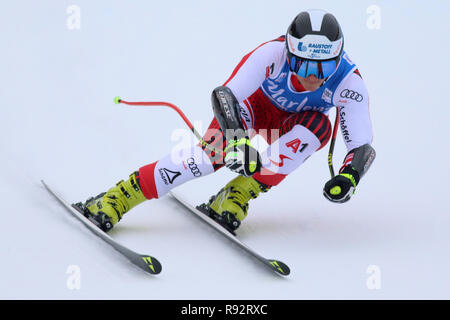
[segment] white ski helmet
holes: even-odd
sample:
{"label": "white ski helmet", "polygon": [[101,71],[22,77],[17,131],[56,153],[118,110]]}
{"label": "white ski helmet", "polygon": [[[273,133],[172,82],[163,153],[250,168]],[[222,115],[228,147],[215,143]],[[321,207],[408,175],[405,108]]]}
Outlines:
{"label": "white ski helmet", "polygon": [[302,77],[306,77],[313,75],[320,79],[326,78],[335,72],[340,60],[343,50],[344,39],[341,28],[337,20],[333,15],[322,10],[308,10],[298,14],[293,21],[287,30],[286,39],[287,56],[289,65],[291,71]]}

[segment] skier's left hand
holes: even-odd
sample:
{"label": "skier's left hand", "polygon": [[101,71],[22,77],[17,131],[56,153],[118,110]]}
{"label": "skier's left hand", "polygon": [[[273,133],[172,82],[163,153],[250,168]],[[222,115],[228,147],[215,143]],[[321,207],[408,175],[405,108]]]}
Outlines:
{"label": "skier's left hand", "polygon": [[348,173],[341,173],[328,181],[325,185],[323,191],[324,196],[329,200],[336,203],[343,203],[348,201],[354,193],[357,183],[352,175]]}
{"label": "skier's left hand", "polygon": [[226,165],[229,169],[242,175],[248,177],[261,170],[261,159],[259,153],[256,149],[251,146],[250,141],[248,137],[237,139],[228,141],[225,150],[226,155],[224,160]]}

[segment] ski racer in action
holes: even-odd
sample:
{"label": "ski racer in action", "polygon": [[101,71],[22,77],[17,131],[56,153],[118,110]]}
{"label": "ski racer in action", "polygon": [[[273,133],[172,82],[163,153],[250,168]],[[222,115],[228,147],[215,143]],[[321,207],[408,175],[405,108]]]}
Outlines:
{"label": "ski racer in action", "polygon": [[[369,112],[369,99],[366,87],[357,67],[344,50],[344,38],[340,25],[333,15],[321,10],[308,10],[298,14],[290,25],[285,36],[263,43],[244,57],[224,84],[212,91],[212,105],[214,117],[203,139],[210,147],[203,143],[190,147],[179,159],[170,154],[157,161],[144,166],[130,175],[128,180],[120,182],[106,192],[87,200],[83,205],[84,212],[94,218],[104,231],[108,231],[132,208],[146,200],[162,197],[173,188],[193,179],[199,178],[215,172],[225,166],[239,174],[229,182],[201,208],[230,231],[236,230],[247,215],[250,200],[278,185],[308,158],[327,144],[333,129],[328,117],[329,110],[334,107],[338,108],[341,130],[348,152],[337,175],[324,184],[323,194],[330,201],[340,203],[348,201],[354,193],[355,189],[375,158],[375,152],[372,146],[372,129]],[[262,135],[270,146],[261,152],[252,146],[251,139],[256,134]]]}

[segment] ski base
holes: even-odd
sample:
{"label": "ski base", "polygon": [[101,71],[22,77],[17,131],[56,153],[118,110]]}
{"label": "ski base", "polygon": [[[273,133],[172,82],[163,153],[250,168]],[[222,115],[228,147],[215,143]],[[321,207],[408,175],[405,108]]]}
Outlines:
{"label": "ski base", "polygon": [[91,231],[97,236],[110,245],[117,251],[125,257],[136,266],[147,273],[155,275],[160,273],[162,269],[161,263],[154,257],[149,255],[137,253],[130,249],[122,245],[116,241],[107,234],[101,230],[98,226],[85,216],[81,209],[74,205],[72,205],[67,202],[47,185],[42,179],[41,182],[47,191],[68,211]]}
{"label": "ski base", "polygon": [[284,263],[278,260],[272,259],[268,259],[260,255],[241,241],[235,236],[235,233],[225,228],[210,216],[206,211],[202,210],[202,205],[195,207],[189,203],[177,194],[173,192],[168,193],[179,203],[181,204],[192,213],[230,240],[236,244],[252,256],[278,274],[284,276],[290,275],[290,268]]}

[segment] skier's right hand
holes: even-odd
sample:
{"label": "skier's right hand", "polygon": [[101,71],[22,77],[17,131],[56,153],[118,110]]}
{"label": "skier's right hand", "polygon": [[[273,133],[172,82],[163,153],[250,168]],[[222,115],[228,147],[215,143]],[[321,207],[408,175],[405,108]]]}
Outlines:
{"label": "skier's right hand", "polygon": [[225,149],[225,159],[224,157],[225,164],[229,169],[242,175],[248,177],[261,170],[261,158],[258,151],[250,145],[250,140],[247,136],[242,138],[227,141],[227,145]]}

